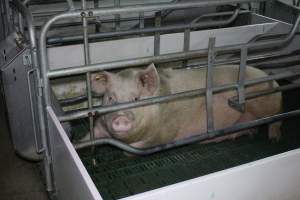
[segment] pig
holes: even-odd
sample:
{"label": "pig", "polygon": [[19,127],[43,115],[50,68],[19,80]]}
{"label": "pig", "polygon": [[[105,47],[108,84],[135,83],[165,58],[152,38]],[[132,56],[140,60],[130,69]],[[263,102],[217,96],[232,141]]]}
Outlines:
{"label": "pig", "polygon": [[[94,124],[94,133],[96,138],[115,138],[137,148],[145,148],[167,143],[194,135],[196,133],[206,133],[207,129],[205,96],[191,98],[187,98],[164,103],[135,108],[106,114],[97,118]],[[205,88],[206,84],[206,69],[161,69],[157,70],[154,64],[150,64],[149,66],[143,69],[128,69],[120,71],[116,73],[106,72],[96,73],[91,75],[92,87],[93,92],[103,96],[103,105],[112,105],[125,102],[131,102],[147,98],[167,95],[190,90]],[[245,112],[239,112],[228,105],[228,99],[237,95],[235,90],[224,92],[213,95],[213,108],[214,128],[219,129],[227,127],[237,123],[244,122],[276,114],[281,111],[281,93],[276,93],[245,101]],[[239,70],[239,66],[233,65],[227,65],[213,68],[214,77],[213,82],[214,87],[226,84],[232,84],[237,82]],[[279,86],[275,81],[267,82],[245,88],[247,92],[254,92],[266,90]],[[251,66],[247,66],[246,71],[246,80],[268,76],[265,72]],[[281,134],[280,129],[281,123],[277,122],[269,125],[269,138],[274,141],[279,141]],[[217,142],[228,139],[233,139],[245,134],[254,134],[255,128],[250,130],[242,131],[228,136],[224,136],[211,140],[211,142]]]}

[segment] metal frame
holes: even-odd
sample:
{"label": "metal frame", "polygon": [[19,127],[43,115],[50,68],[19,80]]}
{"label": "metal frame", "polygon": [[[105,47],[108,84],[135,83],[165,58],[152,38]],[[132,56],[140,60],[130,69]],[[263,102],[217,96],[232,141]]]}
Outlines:
{"label": "metal frame", "polygon": [[[39,41],[39,48],[40,52],[39,57],[42,79],[38,79],[36,84],[42,92],[38,97],[38,105],[41,134],[44,152],[44,167],[46,174],[47,188],[48,192],[53,190],[53,186],[51,170],[51,159],[50,154],[48,120],[45,114],[47,108],[51,107],[51,93],[49,80],[52,78],[68,76],[78,74],[86,74],[87,82],[87,93],[89,105],[89,109],[68,114],[58,117],[59,121],[63,122],[86,117],[90,119],[91,140],[74,146],[78,149],[97,145],[110,144],[133,154],[145,155],[204,140],[267,123],[271,123],[286,118],[292,117],[300,114],[300,110],[297,110],[240,124],[221,130],[213,130],[212,120],[210,123],[210,129],[208,134],[203,134],[166,144],[147,149],[141,149],[135,148],[114,139],[94,139],[93,131],[93,116],[96,114],[102,114],[119,110],[176,100],[177,99],[205,95],[209,103],[214,94],[233,89],[238,89],[238,99],[239,103],[243,103],[247,98],[254,98],[260,95],[265,95],[270,93],[256,94],[244,94],[243,88],[247,86],[279,79],[300,75],[300,73],[285,73],[248,81],[244,80],[243,73],[247,60],[256,58],[247,56],[247,51],[275,47],[282,47],[290,42],[293,38],[298,29],[300,21],[300,14],[289,34],[285,38],[277,40],[266,40],[240,45],[225,46],[213,48],[211,44],[209,49],[189,51],[187,46],[184,47],[184,52],[163,55],[159,55],[159,47],[157,42],[155,46],[157,50],[154,56],[142,58],[97,64],[90,64],[89,57],[89,37],[87,31],[87,22],[89,18],[94,16],[111,15],[120,16],[121,14],[133,12],[142,13],[150,11],[160,12],[170,9],[184,9],[197,7],[214,6],[229,4],[255,2],[262,2],[267,0],[209,0],[194,2],[188,2],[168,3],[119,7],[113,8],[87,9],[83,0],[82,10],[73,10],[73,0],[68,0],[70,7],[70,11],[56,15],[49,20],[43,27],[41,33]],[[208,69],[208,88],[201,90],[196,90],[142,100],[136,102],[119,104],[114,106],[105,106],[98,108],[93,108],[91,101],[90,72],[112,69],[124,68],[146,64],[153,62],[161,63],[162,62],[185,60],[198,57],[204,54],[212,55],[219,52],[231,52],[233,51],[241,51],[241,58],[236,59],[241,62],[240,78],[238,83],[216,87],[211,87],[211,68],[215,65],[213,57],[209,56]],[[85,59],[85,66],[79,66],[67,69],[55,70],[49,70],[47,58],[46,39],[48,30],[56,21],[73,17],[82,18],[83,26],[84,51]],[[37,59],[35,30],[32,24],[32,17],[25,6],[17,0],[13,0],[20,12],[26,19],[30,37],[30,47],[33,60],[33,67],[37,70]],[[194,28],[209,27],[207,24],[196,23],[191,25],[181,27],[175,26],[164,30],[163,27],[157,27],[150,30],[141,27],[137,33],[150,32],[156,32],[156,40],[159,41],[160,31],[183,30],[189,30]],[[209,26],[220,25],[230,23],[241,12],[238,8],[229,18],[221,23],[223,24],[214,23]],[[283,91],[289,88],[282,87],[273,92]],[[156,25],[159,26],[159,16],[157,16]],[[127,35],[133,32],[122,33]],[[294,9],[299,10],[296,6]]]}
{"label": "metal frame", "polygon": [[[127,6],[120,8],[113,8],[77,11],[59,14],[55,16],[45,24],[42,30],[40,40],[40,48],[41,52],[40,56],[44,85],[44,96],[46,105],[51,106],[51,103],[49,97],[49,78],[66,76],[84,73],[88,74],[94,71],[118,68],[125,68],[131,66],[146,64],[152,62],[164,62],[199,57],[200,54],[204,54],[208,52],[208,49],[195,51],[189,51],[181,53],[176,53],[164,55],[158,55],[158,50],[155,51],[155,56],[151,57],[136,59],[122,61],[88,65],[84,67],[80,66],[73,68],[49,71],[47,62],[46,45],[46,34],[52,24],[57,20],[72,17],[77,17],[88,14],[94,16],[110,14],[112,15],[130,12],[161,11],[168,9],[181,9],[195,7],[199,7],[211,5],[222,5],[230,3],[234,3],[249,2],[249,1],[203,1],[199,2],[192,2],[154,5],[136,6]],[[225,90],[238,88],[239,101],[243,103],[244,95],[241,89],[246,86],[243,74],[245,65],[247,58],[247,50],[260,48],[281,47],[289,43],[297,31],[300,20],[300,15],[288,35],[284,39],[267,41],[252,42],[247,44],[218,47],[214,48],[216,52],[237,50],[241,49],[242,57],[239,83],[228,86],[224,86],[219,88],[211,88],[212,92],[216,91],[221,92]],[[60,121],[67,121],[84,117],[90,117],[96,114],[103,114],[109,112],[157,103],[194,96],[200,94],[204,91],[187,91],[179,94],[175,94],[163,97],[157,97],[130,103],[126,103],[113,106],[104,106],[100,108],[91,108],[90,105],[88,110],[80,111],[69,114],[59,117]],[[266,77],[262,79],[252,80],[252,84],[273,80],[276,80],[275,77]],[[86,41],[88,40],[88,36],[84,34],[84,49],[88,48],[88,44]],[[94,140],[88,144],[90,145],[101,144],[102,141]],[[258,125],[264,119],[256,121]],[[128,144],[124,150],[131,148]],[[86,92],[91,93],[89,86]],[[176,146],[173,144],[167,144],[170,146]],[[292,112],[287,114],[292,116]],[[158,48],[156,43],[155,48],[156,49]],[[278,115],[274,117],[277,119]]]}

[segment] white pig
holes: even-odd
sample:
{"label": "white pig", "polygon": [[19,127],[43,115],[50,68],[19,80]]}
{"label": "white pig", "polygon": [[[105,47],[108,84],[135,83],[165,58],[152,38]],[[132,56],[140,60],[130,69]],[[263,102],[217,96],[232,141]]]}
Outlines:
{"label": "white pig", "polygon": [[[138,148],[143,148],[166,143],[187,137],[197,133],[205,133],[207,130],[205,97],[198,97],[182,99],[169,102],[120,111],[107,114],[99,117],[95,122],[94,131],[96,138],[112,137]],[[152,97],[171,94],[196,89],[205,88],[206,84],[206,69],[182,69],[178,70],[166,69],[158,71],[152,63],[145,69],[129,69],[123,70],[117,73],[103,72],[92,75],[92,86],[93,92],[104,95],[103,98],[104,105],[110,105],[125,102],[130,102]],[[276,93],[269,95],[246,101],[245,112],[242,113],[232,108],[228,105],[228,99],[236,95],[236,91],[229,91],[215,94],[213,98],[213,116],[215,129],[219,129],[227,127],[237,123],[251,120],[276,114],[281,111],[281,93]],[[213,73],[214,77],[213,83],[214,87],[226,84],[236,83],[238,77],[239,67],[234,65],[214,67]],[[278,84],[274,81],[263,83],[246,88],[246,92],[256,92],[278,87]],[[265,72],[247,65],[246,74],[246,80],[268,76]],[[269,139],[278,141],[281,135],[280,129],[281,123],[277,122],[269,125]],[[246,134],[253,133],[253,129],[242,131],[229,136],[225,136],[211,140],[217,142],[226,139],[232,139],[241,135]]]}

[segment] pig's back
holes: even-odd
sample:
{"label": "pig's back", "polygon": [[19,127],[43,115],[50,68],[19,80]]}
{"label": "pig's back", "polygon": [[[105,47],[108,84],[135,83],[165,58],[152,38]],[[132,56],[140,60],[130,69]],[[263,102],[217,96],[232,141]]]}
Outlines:
{"label": "pig's back", "polygon": [[[168,73],[169,74],[168,78],[168,82],[170,85],[172,94],[173,93],[196,89],[205,88],[206,84],[206,68],[202,68],[198,69],[183,69],[169,70]],[[239,66],[237,65],[227,65],[225,66],[220,66],[214,67],[213,76],[214,77],[213,84],[215,86],[226,84],[232,84],[237,82],[238,78]],[[251,66],[247,66],[246,76],[246,80],[267,76],[268,75],[264,72]]]}

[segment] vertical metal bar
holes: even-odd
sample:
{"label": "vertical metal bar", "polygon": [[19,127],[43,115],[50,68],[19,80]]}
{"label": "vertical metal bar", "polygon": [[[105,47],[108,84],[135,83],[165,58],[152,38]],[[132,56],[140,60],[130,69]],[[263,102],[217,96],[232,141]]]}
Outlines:
{"label": "vertical metal bar", "polygon": [[18,19],[19,17],[18,21],[19,27],[19,32],[23,34],[24,34],[23,18],[21,14],[19,12]]}
{"label": "vertical metal bar", "polygon": [[139,28],[142,29],[145,27],[144,20],[144,12],[140,12],[139,15]]}
{"label": "vertical metal bar", "polygon": [[208,52],[208,63],[206,75],[206,106],[207,126],[207,131],[210,132],[214,130],[213,111],[213,95],[212,91],[213,83],[213,67],[215,60],[215,37],[211,37],[210,39],[209,37]]}
{"label": "vertical metal bar", "polygon": [[[189,29],[185,29],[184,36],[184,44],[183,51],[185,52],[189,51],[190,45],[190,29],[188,28]],[[187,65],[187,60],[184,60],[182,63],[182,67],[185,68]]]}
{"label": "vertical metal bar", "polygon": [[[90,60],[89,44],[88,37],[88,24],[87,17],[84,11],[83,13],[82,11],[83,34],[84,40],[84,57],[85,65],[89,65],[91,63]],[[86,75],[86,82],[88,101],[88,109],[93,108],[92,99],[91,89],[91,85],[90,72],[87,72]],[[90,138],[92,142],[94,141],[95,137],[93,128],[94,128],[93,120],[94,122],[93,115],[91,114],[89,114],[89,122]],[[82,9],[85,10],[86,10],[86,1],[84,0],[82,0]],[[95,146],[92,146],[92,154],[94,154],[95,150]],[[93,163],[91,164],[96,165],[96,161],[94,157],[92,160]]]}
{"label": "vertical metal bar", "polygon": [[75,10],[75,8],[73,0],[66,0],[68,4],[69,8],[69,10]]}
{"label": "vertical metal bar", "polygon": [[241,50],[241,58],[239,70],[238,85],[238,110],[242,112],[246,111],[245,110],[245,77],[247,61],[247,51],[248,51],[246,47],[242,47]]}
{"label": "vertical metal bar", "polygon": [[[154,54],[155,56],[160,55],[160,33],[158,30],[156,33],[155,31],[154,42]],[[161,25],[161,12],[156,12],[155,15],[155,27],[160,27]]]}
{"label": "vertical metal bar", "polygon": [[[95,32],[98,33],[100,32],[101,23],[100,16],[96,16],[95,19],[96,20],[95,27]],[[94,0],[94,7],[95,9],[99,8],[99,0]]]}
{"label": "vertical metal bar", "polygon": [[32,93],[31,84],[30,74],[36,71],[38,71],[35,73],[40,73],[38,69],[39,68],[33,68],[27,72],[27,81],[29,96],[30,103],[31,115],[33,122],[33,131],[35,142],[36,152],[39,154],[44,152],[45,151],[45,147],[39,148],[39,146],[37,138],[37,129],[36,125],[37,123],[36,121],[34,108],[33,101],[33,97]]}
{"label": "vertical metal bar", "polygon": [[[115,27],[116,31],[119,31],[120,29],[120,14],[115,14]],[[114,6],[116,7],[120,7],[120,0],[114,0]]]}

